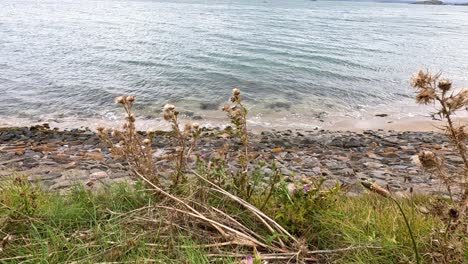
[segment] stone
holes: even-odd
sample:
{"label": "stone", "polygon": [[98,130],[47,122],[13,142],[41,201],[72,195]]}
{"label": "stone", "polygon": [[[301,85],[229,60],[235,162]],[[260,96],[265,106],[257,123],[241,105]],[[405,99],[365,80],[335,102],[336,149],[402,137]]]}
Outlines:
{"label": "stone", "polygon": [[48,173],[40,175],[33,175],[28,177],[28,180],[32,182],[45,181],[56,180],[56,179],[61,177],[63,175],[59,172],[48,172]]}
{"label": "stone", "polygon": [[276,148],[274,148],[270,151],[273,153],[278,153],[284,151],[284,148],[278,147]]}
{"label": "stone", "polygon": [[286,187],[287,190],[290,195],[294,195],[297,191],[297,188],[294,183],[288,183]]}
{"label": "stone", "polygon": [[89,176],[90,180],[92,181],[101,180],[107,178],[109,178],[109,176],[106,172],[102,171],[96,171],[98,172],[91,173]]}
{"label": "stone", "polygon": [[96,161],[103,161],[104,159],[104,155],[102,153],[98,152],[88,152],[87,154],[86,152],[86,157],[90,159],[92,159]]}
{"label": "stone", "polygon": [[354,170],[351,168],[347,168],[343,169],[337,172],[337,174],[342,175],[347,177],[354,176],[355,174]]}
{"label": "stone", "polygon": [[365,162],[364,165],[369,168],[373,169],[377,169],[383,167],[384,165],[380,163],[374,162]]}
{"label": "stone", "polygon": [[280,168],[280,170],[282,174],[282,175],[286,176],[290,176],[294,174],[293,173],[292,171],[288,169],[283,167],[284,168]]}
{"label": "stone", "polygon": [[389,175],[388,172],[379,170],[373,170],[375,171],[371,171],[371,174],[370,172],[372,178],[377,179],[385,180],[387,179],[387,175]]}

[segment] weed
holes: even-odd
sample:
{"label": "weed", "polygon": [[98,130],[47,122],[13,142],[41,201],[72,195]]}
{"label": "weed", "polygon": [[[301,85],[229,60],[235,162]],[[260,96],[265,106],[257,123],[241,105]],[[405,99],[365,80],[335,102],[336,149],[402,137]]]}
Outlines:
{"label": "weed", "polygon": [[[457,179],[461,186],[462,194],[461,199],[464,212],[468,206],[468,164],[466,142],[468,135],[466,131],[466,125],[462,124],[458,125],[454,122],[453,118],[456,113],[468,106],[468,90],[461,90],[457,92],[453,89],[451,80],[445,79],[441,79],[441,73],[433,74],[428,71],[420,71],[412,77],[411,83],[416,91],[416,102],[420,104],[425,104],[436,103],[436,112],[432,116],[437,116],[441,119],[446,121],[446,125],[442,129],[453,143],[457,151],[463,162],[464,167],[461,175],[463,175],[462,179]],[[440,161],[437,161],[434,155],[426,153],[421,154],[423,165],[429,165],[428,168],[436,168],[437,173],[442,180],[446,183],[447,189],[451,192],[450,186],[452,182],[456,181],[457,175],[453,175],[449,177],[442,171]]]}
{"label": "weed", "polygon": [[170,122],[171,126],[177,142],[177,153],[174,158],[176,165],[176,169],[172,181],[173,187],[176,187],[181,181],[184,182],[186,181],[185,177],[187,164],[187,160],[195,149],[197,145],[197,140],[201,134],[201,130],[199,124],[195,123],[186,123],[183,131],[180,127],[179,120],[179,112],[175,110],[175,106],[170,104],[165,104],[163,111],[163,116],[166,121]]}

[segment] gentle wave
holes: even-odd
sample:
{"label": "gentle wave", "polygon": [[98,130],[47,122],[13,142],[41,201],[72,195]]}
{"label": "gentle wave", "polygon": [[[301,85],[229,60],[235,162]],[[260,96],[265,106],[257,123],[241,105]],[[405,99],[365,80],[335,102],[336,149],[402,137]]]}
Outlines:
{"label": "gentle wave", "polygon": [[393,102],[411,102],[412,91],[408,84],[410,75],[422,67],[441,70],[459,86],[468,85],[468,54],[467,7],[429,6],[375,3],[326,2],[299,0],[284,1],[274,0],[263,3],[245,0],[191,1],[174,0],[164,1],[63,1],[3,0],[0,12],[0,91],[4,94],[0,99],[0,117],[23,117],[45,120],[49,118],[90,118],[115,119],[117,111],[112,98],[122,94],[135,94],[138,98],[138,111],[147,116],[157,116],[162,105],[167,102],[174,102],[188,114],[206,119],[220,117],[219,108],[226,103],[231,89],[235,87],[242,89],[256,122],[270,124],[274,117],[283,118],[294,116],[298,121],[310,122],[310,117],[322,112],[359,116],[362,111],[377,107],[383,111],[405,111],[400,107],[396,110]]}

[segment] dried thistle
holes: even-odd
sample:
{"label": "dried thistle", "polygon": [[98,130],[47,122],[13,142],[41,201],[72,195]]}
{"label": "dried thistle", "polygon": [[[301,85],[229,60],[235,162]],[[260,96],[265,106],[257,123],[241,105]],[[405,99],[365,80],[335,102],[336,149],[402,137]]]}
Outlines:
{"label": "dried thistle", "polygon": [[428,104],[434,102],[434,101],[436,98],[436,93],[434,89],[423,89],[416,95],[416,99],[417,103],[422,104]]}
{"label": "dried thistle", "polygon": [[153,152],[150,139],[144,139],[137,133],[135,125],[136,119],[132,110],[135,100],[135,96],[118,96],[115,101],[118,104],[122,105],[125,111],[125,122],[122,126],[122,129],[112,129],[110,132],[103,128],[98,128],[98,134],[103,142],[108,145],[114,158],[121,158],[126,160],[135,171],[145,176],[155,184],[159,182],[154,161],[152,157]]}
{"label": "dried thistle", "polygon": [[233,131],[235,135],[239,138],[243,146],[243,152],[239,156],[239,163],[242,167],[242,171],[237,176],[235,179],[235,183],[238,189],[242,192],[244,192],[245,197],[249,198],[251,195],[253,190],[251,187],[250,189],[248,171],[250,162],[249,151],[249,139],[247,125],[247,115],[248,111],[242,101],[241,92],[239,89],[236,88],[232,90],[230,101],[235,105],[227,105],[223,107],[223,111],[226,112],[231,122],[234,126],[235,130]]}
{"label": "dried thistle", "polygon": [[452,82],[451,81],[447,79],[442,79],[444,80],[440,80],[438,84],[438,88],[441,90],[446,92],[450,90],[452,86]]}
{"label": "dried thistle", "polygon": [[[425,104],[436,102],[437,112],[433,115],[437,115],[446,120],[447,124],[444,128],[445,132],[453,144],[454,144],[459,156],[462,158],[464,166],[463,178],[460,182],[462,193],[462,204],[468,204],[468,161],[466,145],[466,141],[468,135],[463,124],[459,125],[455,124],[453,118],[456,112],[468,106],[468,90],[463,90],[456,92],[452,91],[453,87],[452,82],[447,79],[441,79],[441,73],[433,74],[428,71],[420,71],[412,77],[411,84],[416,91],[416,103]],[[431,167],[436,168],[440,175],[443,175],[444,182],[449,185],[453,182],[445,173],[441,173],[441,165],[435,156],[429,153],[422,153],[418,156],[423,166],[427,168]],[[455,175],[450,178],[456,178]],[[450,186],[446,187],[450,190]]]}
{"label": "dried thistle", "polygon": [[175,162],[176,170],[173,176],[172,181],[173,186],[177,186],[180,182],[185,181],[185,171],[187,166],[188,160],[192,151],[196,148],[198,139],[201,134],[201,130],[199,124],[194,124],[187,122],[184,126],[184,131],[181,130],[178,117],[179,113],[174,105],[170,104],[166,104],[163,109],[163,118],[171,124],[172,130],[175,135],[177,146],[177,153],[174,158]]}
{"label": "dried thistle", "polygon": [[426,170],[436,175],[445,185],[449,194],[450,199],[453,200],[452,190],[451,186],[453,183],[453,179],[447,175],[446,171],[443,165],[443,160],[434,153],[430,151],[421,151],[418,155],[418,160],[421,167]]}
{"label": "dried thistle", "polygon": [[429,151],[421,151],[418,156],[420,162],[423,167],[427,169],[432,169],[437,167],[441,165],[441,162],[439,158],[433,152]]}

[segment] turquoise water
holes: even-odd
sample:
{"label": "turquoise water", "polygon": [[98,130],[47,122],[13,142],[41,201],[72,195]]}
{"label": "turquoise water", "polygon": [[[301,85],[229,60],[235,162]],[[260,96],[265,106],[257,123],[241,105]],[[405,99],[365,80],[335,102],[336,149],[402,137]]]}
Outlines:
{"label": "turquoise water", "polygon": [[135,94],[139,101],[139,112],[147,116],[157,116],[162,105],[169,101],[202,117],[213,116],[226,101],[232,88],[236,87],[242,90],[253,113],[259,117],[266,113],[307,118],[323,111],[345,113],[364,110],[377,105],[384,105],[392,110],[393,102],[409,101],[412,93],[408,83],[411,74],[422,67],[441,70],[460,85],[468,85],[468,7],[454,6],[428,6],[401,4],[309,1],[302,0],[170,1],[127,1],[1,0],[0,8],[0,117],[45,118],[96,118],[113,119],[117,110],[112,98],[122,94]]}

